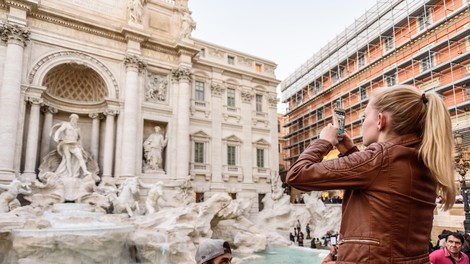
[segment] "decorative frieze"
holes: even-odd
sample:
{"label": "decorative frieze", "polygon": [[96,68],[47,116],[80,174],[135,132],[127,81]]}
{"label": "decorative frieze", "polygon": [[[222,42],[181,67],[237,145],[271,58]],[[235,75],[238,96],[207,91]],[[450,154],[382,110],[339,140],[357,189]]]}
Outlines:
{"label": "decorative frieze", "polygon": [[174,68],[172,71],[172,75],[174,79],[178,81],[181,80],[188,80],[188,81],[192,79],[192,74],[190,68],[184,67],[177,67],[179,68]]}
{"label": "decorative frieze", "polygon": [[17,25],[11,25],[6,23],[2,23],[1,25],[0,23],[0,37],[1,41],[9,43],[18,43],[22,45],[26,46],[26,42],[30,40],[30,33],[31,33],[28,28],[19,26]]}
{"label": "decorative frieze", "polygon": [[168,78],[164,76],[158,75],[154,73],[148,73],[147,78],[147,84],[145,88],[146,89],[145,96],[145,101],[152,102],[164,102],[167,100],[168,82]]}

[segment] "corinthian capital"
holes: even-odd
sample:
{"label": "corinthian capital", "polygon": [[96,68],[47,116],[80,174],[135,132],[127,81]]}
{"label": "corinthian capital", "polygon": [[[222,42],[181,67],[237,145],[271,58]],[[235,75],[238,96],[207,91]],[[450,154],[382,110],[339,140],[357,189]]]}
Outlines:
{"label": "corinthian capital", "polygon": [[127,55],[124,59],[124,64],[129,70],[129,68],[139,70],[137,71],[141,72],[146,69],[147,65],[146,64],[142,59],[141,57],[134,55]]}
{"label": "corinthian capital", "polygon": [[242,101],[245,103],[250,103],[254,96],[254,94],[252,92],[248,91],[244,90],[246,91],[242,91],[241,94]]}
{"label": "corinthian capital", "polygon": [[177,80],[189,80],[193,77],[192,76],[190,69],[186,67],[179,67],[172,70],[172,76]]}
{"label": "corinthian capital", "polygon": [[9,43],[18,43],[24,46],[25,46],[27,41],[29,41],[30,32],[28,28],[4,23],[0,24],[0,40]]}

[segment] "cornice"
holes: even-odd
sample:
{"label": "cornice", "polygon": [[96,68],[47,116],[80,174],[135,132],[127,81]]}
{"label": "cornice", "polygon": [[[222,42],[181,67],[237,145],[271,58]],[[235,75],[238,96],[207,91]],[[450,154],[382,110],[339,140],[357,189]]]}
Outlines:
{"label": "cornice", "polygon": [[38,7],[38,0],[16,1],[18,0],[6,0],[5,2],[5,6],[13,6],[19,9],[22,9],[27,11],[30,12]]}
{"label": "cornice", "polygon": [[75,21],[73,22],[67,19],[61,18],[54,16],[45,13],[33,12],[30,16],[36,19],[67,27],[80,31],[108,38],[124,42],[127,40],[123,35],[109,30],[99,29],[91,25]]}

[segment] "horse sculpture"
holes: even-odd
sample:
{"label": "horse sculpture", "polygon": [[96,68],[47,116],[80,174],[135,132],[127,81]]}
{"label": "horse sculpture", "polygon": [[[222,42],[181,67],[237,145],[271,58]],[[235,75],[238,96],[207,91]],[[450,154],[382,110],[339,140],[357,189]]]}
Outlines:
{"label": "horse sculpture", "polygon": [[118,190],[118,194],[116,198],[113,202],[114,209],[113,213],[122,213],[126,212],[131,218],[134,214],[134,212],[140,213],[140,209],[138,204],[139,198],[139,187],[140,183],[137,177],[135,177],[126,179],[119,187]]}

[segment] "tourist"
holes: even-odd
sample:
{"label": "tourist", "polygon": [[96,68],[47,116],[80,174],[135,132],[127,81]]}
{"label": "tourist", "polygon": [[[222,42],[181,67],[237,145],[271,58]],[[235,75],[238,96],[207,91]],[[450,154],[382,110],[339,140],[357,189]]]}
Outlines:
{"label": "tourist", "polygon": [[292,233],[291,231],[289,236],[290,240],[290,241],[295,242],[295,237]]}
{"label": "tourist", "polygon": [[[453,165],[453,141],[452,126],[449,113],[445,104],[438,94],[432,92],[422,93],[413,87],[405,85],[378,89],[370,99],[365,111],[365,118],[362,126],[363,142],[366,147],[362,152],[355,146],[347,133],[338,136],[338,120],[333,114],[333,123],[326,126],[320,132],[319,139],[313,140],[288,171],[287,182],[293,187],[302,191],[316,191],[344,189],[342,219],[340,236],[343,240],[337,255],[339,263],[387,263],[398,258],[401,262],[428,263],[428,240],[432,228],[435,203],[436,191],[443,195],[445,202],[442,206],[445,211],[453,205],[455,198],[455,189]],[[323,159],[335,146],[340,153],[339,158],[327,161]],[[407,239],[402,239],[405,233]]]}
{"label": "tourist", "polygon": [[324,247],[321,242],[319,238],[316,238],[315,241],[315,248],[319,249],[323,249]]}
{"label": "tourist", "polygon": [[445,264],[449,263],[460,264],[469,264],[469,259],[467,255],[461,252],[465,240],[463,234],[456,232],[451,232],[446,238],[446,243],[444,247],[429,254],[429,261],[433,264]]}
{"label": "tourist", "polygon": [[197,264],[230,264],[232,260],[231,248],[228,242],[223,240],[215,239],[209,239],[202,242],[199,246],[197,250],[195,258]]}
{"label": "tourist", "polygon": [[299,220],[297,220],[297,222],[296,227],[300,234],[301,229],[301,225]]}
{"label": "tourist", "polygon": [[297,241],[299,246],[303,247],[304,246],[303,242],[304,238],[304,236],[303,232],[300,231],[298,234]]}
{"label": "tourist", "polygon": [[310,234],[311,230],[310,229],[309,223],[307,223],[306,226],[306,231],[307,235],[306,239],[311,239]]}

